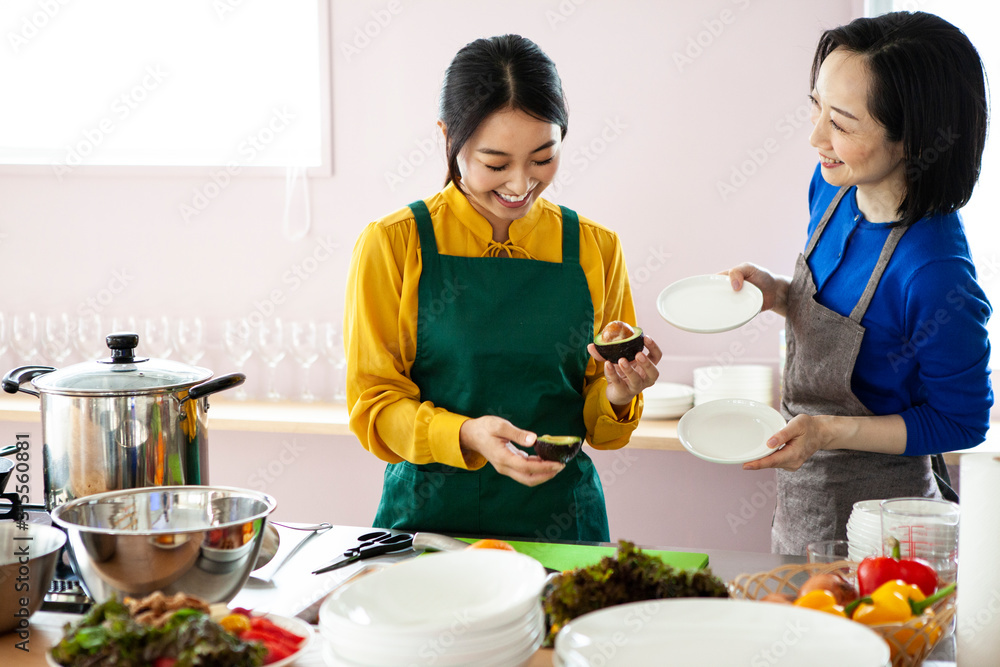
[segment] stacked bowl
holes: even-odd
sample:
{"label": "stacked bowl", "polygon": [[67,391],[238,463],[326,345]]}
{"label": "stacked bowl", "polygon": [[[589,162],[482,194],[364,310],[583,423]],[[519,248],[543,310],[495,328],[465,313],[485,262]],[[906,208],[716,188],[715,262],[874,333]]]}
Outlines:
{"label": "stacked bowl", "polygon": [[856,562],[873,555],[882,555],[881,499],[875,499],[855,502],[847,524],[847,531],[849,560]]}
{"label": "stacked bowl", "polygon": [[773,368],[766,365],[735,365],[698,367],[694,369],[694,406],[714,400],[736,398],[752,400],[773,407]]}
{"label": "stacked bowl", "polygon": [[547,575],[538,560],[515,552],[482,549],[430,554],[403,562],[362,578],[334,592],[319,609],[319,628],[326,641],[324,648],[327,664],[342,666],[457,665],[502,666],[527,664],[542,642],[545,627],[540,594]]}
{"label": "stacked bowl", "polygon": [[694,405],[694,388],[688,385],[665,382],[658,382],[643,390],[643,399],[644,403],[643,416],[648,418],[661,419],[673,419],[681,416]]}

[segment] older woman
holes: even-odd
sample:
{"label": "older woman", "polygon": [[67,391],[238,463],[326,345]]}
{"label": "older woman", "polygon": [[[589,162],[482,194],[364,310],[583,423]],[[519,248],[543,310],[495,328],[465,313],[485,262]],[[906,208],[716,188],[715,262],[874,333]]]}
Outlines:
{"label": "older woman", "polygon": [[984,440],[993,399],[988,368],[990,351],[986,325],[992,309],[978,282],[958,210],[968,202],[978,178],[988,122],[983,69],[976,49],[959,29],[932,14],[901,12],[862,19],[824,33],[815,52],[811,80],[814,129],[810,139],[820,160],[810,187],[809,239],[790,279],[749,263],[728,271],[737,291],[746,279],[764,292],[764,306],[786,317],[787,356],[781,408],[788,422],[767,444],[782,448],[744,469],[778,468],[778,494],[771,545],[775,552],[800,554],[811,540],[842,538],[854,501],[902,496],[951,497],[941,452],[971,447]]}

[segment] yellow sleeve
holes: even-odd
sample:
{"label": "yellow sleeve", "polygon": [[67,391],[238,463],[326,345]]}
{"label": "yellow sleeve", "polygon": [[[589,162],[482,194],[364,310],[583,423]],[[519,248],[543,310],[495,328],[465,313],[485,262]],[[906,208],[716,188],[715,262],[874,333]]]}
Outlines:
{"label": "yellow sleeve", "polygon": [[460,468],[473,469],[485,466],[486,460],[477,455],[464,456],[459,443],[459,429],[467,418],[436,407],[430,402],[421,402],[419,388],[409,377],[416,349],[417,295],[421,263],[416,226],[411,218],[390,223],[372,223],[363,231],[354,248],[348,277],[345,304],[344,341],[347,364],[347,398],[350,428],[367,450],[381,459],[394,464],[404,460],[417,464],[436,462]]}
{"label": "yellow sleeve", "polygon": [[[637,325],[635,311],[625,261],[617,235],[591,222],[581,220],[581,263],[586,274],[595,309],[595,331],[601,331],[608,322],[618,320]],[[584,390],[585,402],[583,415],[589,443],[597,449],[617,449],[626,446],[642,415],[643,402],[641,393],[634,400],[620,419],[606,396],[607,383],[602,368],[591,358],[587,367]]]}

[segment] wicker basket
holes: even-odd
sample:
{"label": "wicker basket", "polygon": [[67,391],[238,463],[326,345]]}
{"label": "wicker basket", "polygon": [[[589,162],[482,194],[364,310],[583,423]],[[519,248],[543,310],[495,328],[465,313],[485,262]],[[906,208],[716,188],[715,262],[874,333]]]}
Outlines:
{"label": "wicker basket", "polygon": [[[932,606],[933,615],[914,618],[905,623],[870,626],[889,644],[893,667],[919,667],[951,626],[955,612],[954,595],[950,595]],[[810,575],[834,572],[840,573],[850,580],[854,580],[857,562],[840,561],[826,564],[800,564],[784,565],[767,572],[740,575],[729,584],[732,598],[758,600],[771,593],[797,595],[800,587]]]}

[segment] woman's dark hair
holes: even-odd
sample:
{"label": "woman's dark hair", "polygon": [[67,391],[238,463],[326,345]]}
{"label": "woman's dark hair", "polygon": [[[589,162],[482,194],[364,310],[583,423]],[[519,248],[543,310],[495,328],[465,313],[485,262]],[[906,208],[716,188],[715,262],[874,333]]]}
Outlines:
{"label": "woman's dark hair", "polygon": [[839,48],[864,57],[871,75],[868,93],[868,111],[885,128],[889,141],[901,141],[904,153],[906,193],[898,211],[900,225],[909,225],[929,214],[948,213],[958,210],[968,202],[979,176],[988,123],[988,107],[983,66],[977,50],[959,29],[937,16],[922,12],[895,12],[872,18],[862,18],[823,33],[814,56],[810,86],[814,87],[821,65],[829,54]]}
{"label": "woman's dark hair", "polygon": [[446,184],[460,181],[457,157],[465,144],[481,123],[492,113],[501,109],[520,110],[535,118],[558,125],[564,138],[568,128],[568,113],[559,76],[554,63],[533,41],[517,35],[504,35],[470,42],[458,52],[447,69],[440,99],[440,118],[446,126],[448,171]]}

